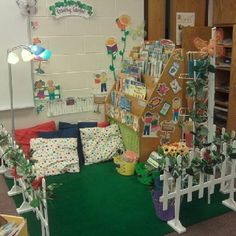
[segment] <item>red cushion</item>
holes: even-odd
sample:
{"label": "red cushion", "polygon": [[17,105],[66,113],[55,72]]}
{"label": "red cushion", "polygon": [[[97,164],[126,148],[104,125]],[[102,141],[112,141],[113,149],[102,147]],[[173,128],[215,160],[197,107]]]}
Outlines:
{"label": "red cushion", "polygon": [[24,154],[28,157],[30,156],[30,139],[33,138],[37,138],[39,132],[54,131],[56,130],[56,125],[54,121],[49,121],[30,128],[21,129],[17,129],[15,132],[15,135],[16,143],[20,145],[22,150],[23,150]]}
{"label": "red cushion", "polygon": [[111,124],[107,121],[102,121],[104,122],[97,122],[97,127],[106,127],[110,125]]}

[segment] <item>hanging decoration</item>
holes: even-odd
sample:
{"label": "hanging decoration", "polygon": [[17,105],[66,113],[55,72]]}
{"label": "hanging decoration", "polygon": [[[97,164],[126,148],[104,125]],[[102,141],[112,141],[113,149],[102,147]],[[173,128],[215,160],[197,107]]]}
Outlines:
{"label": "hanging decoration", "polygon": [[129,34],[129,30],[127,28],[131,23],[131,17],[127,15],[121,15],[120,17],[116,19],[116,23],[118,27],[121,31],[123,34],[121,38],[121,39],[123,43],[123,49],[119,51],[119,53],[122,58],[121,62],[122,60],[123,62],[125,52],[126,50],[126,45],[127,37]]}
{"label": "hanging decoration", "polygon": [[27,16],[34,15],[37,11],[36,4],[37,6],[37,0],[16,0],[16,2],[18,6],[20,9],[21,14]]}
{"label": "hanging decoration", "polygon": [[57,18],[68,16],[77,16],[82,17],[87,19],[92,16],[94,12],[93,7],[93,6],[84,3],[80,1],[76,1],[70,0],[71,1],[65,0],[63,1],[59,1],[54,3],[53,5],[49,6],[49,9],[51,13],[51,15]]}

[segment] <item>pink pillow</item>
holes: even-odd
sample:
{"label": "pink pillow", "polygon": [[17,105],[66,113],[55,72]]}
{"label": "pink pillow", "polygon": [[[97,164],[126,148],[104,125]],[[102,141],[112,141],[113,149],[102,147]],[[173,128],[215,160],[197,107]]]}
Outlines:
{"label": "pink pillow", "polygon": [[56,130],[56,125],[54,121],[49,121],[35,126],[30,128],[21,129],[17,129],[15,132],[15,136],[16,142],[21,148],[26,156],[26,157],[30,157],[30,139],[33,138],[37,138],[39,132],[54,131]]}

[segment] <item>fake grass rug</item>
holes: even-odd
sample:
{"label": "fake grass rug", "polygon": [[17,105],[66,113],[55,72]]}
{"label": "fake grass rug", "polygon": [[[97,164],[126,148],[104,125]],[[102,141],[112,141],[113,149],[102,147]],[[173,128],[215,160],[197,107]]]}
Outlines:
{"label": "fake grass rug", "polygon": [[[119,175],[116,171],[113,162],[106,162],[108,163],[95,164],[83,167],[79,174],[69,174],[47,177],[47,183],[60,183],[64,184],[55,191],[55,200],[48,201],[50,232],[50,236],[72,236],[76,235],[87,236],[147,236],[157,235],[161,236],[173,231],[165,222],[160,221],[157,217],[153,206],[149,187],[142,185],[135,176],[128,177]],[[183,199],[181,210],[181,221],[184,226],[187,226],[230,211],[220,203],[228,196],[218,192],[212,196],[212,200],[210,205],[207,204],[207,195],[202,199],[198,200],[196,195],[193,198],[193,202],[187,203]],[[32,212],[22,215],[27,218],[29,231],[31,236],[40,236],[41,234],[39,223]],[[21,196],[14,197],[17,207],[21,202]],[[8,179],[8,185],[10,184]]]}

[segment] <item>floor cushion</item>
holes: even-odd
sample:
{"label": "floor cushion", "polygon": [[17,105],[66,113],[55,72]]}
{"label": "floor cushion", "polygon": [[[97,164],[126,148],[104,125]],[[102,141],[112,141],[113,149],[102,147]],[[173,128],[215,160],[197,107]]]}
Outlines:
{"label": "floor cushion", "polygon": [[78,122],[78,153],[80,160],[80,166],[84,165],[85,162],[84,157],[82,144],[81,137],[81,130],[85,128],[90,128],[97,127],[97,122]]}
{"label": "floor cushion", "polygon": [[40,175],[41,176],[56,175],[67,172],[79,172],[80,170],[79,165],[79,161],[77,151],[77,138],[63,138],[49,139],[37,138],[35,139],[31,139],[30,145],[33,152],[32,159],[36,161],[35,168]]}
{"label": "floor cushion", "polygon": [[124,146],[122,140],[122,139],[119,128],[117,124],[113,124],[113,125],[103,128],[95,127],[97,128],[88,128],[82,129],[80,130],[82,143],[83,145],[83,150],[85,161],[85,165],[87,165],[104,161],[110,160],[116,154],[119,149],[124,151]]}
{"label": "floor cushion", "polygon": [[48,122],[42,123],[33,127],[22,129],[17,129],[15,132],[15,138],[17,143],[21,148],[26,156],[29,157],[30,157],[30,139],[38,137],[38,133],[40,132],[51,131],[55,131],[56,129],[56,125],[54,121],[50,121]]}

